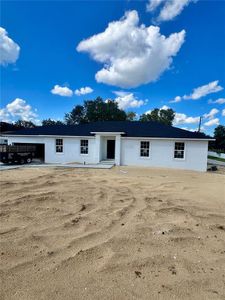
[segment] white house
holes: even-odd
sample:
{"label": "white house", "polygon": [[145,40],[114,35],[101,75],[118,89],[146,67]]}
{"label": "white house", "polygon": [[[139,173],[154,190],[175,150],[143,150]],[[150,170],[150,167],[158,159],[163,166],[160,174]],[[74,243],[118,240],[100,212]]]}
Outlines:
{"label": "white house", "polygon": [[208,141],[213,139],[198,132],[192,132],[154,122],[120,121],[109,121],[105,122],[98,122],[67,126],[67,125],[45,126],[28,129],[24,129],[2,135],[8,140],[8,144],[34,144],[38,146],[39,152],[45,163],[69,163],[73,162],[90,164],[97,164],[103,161],[109,160],[117,165],[126,165],[156,167],[183,169],[202,171],[207,171],[207,165]]}

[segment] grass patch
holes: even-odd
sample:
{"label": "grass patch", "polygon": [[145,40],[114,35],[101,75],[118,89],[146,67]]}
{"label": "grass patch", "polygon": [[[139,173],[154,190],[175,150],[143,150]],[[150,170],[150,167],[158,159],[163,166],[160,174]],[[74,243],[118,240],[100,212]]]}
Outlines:
{"label": "grass patch", "polygon": [[211,159],[223,162],[225,162],[225,159],[223,158],[216,157],[212,156],[209,155],[208,158]]}

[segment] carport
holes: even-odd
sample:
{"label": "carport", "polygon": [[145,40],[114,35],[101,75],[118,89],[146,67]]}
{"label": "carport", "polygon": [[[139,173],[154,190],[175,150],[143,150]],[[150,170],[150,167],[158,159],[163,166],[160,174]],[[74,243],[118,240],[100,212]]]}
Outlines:
{"label": "carport", "polygon": [[13,145],[28,146],[34,146],[36,147],[36,151],[35,154],[34,159],[40,160],[41,162],[45,162],[45,144],[35,143],[13,143]]}

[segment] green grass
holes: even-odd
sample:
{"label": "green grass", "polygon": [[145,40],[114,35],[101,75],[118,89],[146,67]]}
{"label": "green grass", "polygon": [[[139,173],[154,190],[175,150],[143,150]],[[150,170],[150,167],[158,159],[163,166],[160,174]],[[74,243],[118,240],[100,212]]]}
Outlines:
{"label": "green grass", "polygon": [[211,159],[223,162],[225,162],[225,159],[223,158],[216,157],[212,156],[209,155],[208,158]]}

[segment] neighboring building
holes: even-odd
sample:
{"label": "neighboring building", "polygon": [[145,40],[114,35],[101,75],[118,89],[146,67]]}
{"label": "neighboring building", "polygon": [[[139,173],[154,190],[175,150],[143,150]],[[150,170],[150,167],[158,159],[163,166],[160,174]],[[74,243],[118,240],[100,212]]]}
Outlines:
{"label": "neighboring building", "polygon": [[75,162],[79,163],[96,164],[106,160],[110,160],[117,165],[122,165],[141,166],[185,169],[201,171],[206,171],[207,165],[208,141],[213,139],[201,133],[188,131],[154,122],[120,121],[87,123],[78,125],[61,125],[41,127],[20,130],[12,133],[3,135],[7,138],[9,144],[33,144],[38,145],[40,153],[42,152],[42,159],[47,163],[68,163]]}

